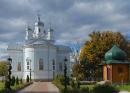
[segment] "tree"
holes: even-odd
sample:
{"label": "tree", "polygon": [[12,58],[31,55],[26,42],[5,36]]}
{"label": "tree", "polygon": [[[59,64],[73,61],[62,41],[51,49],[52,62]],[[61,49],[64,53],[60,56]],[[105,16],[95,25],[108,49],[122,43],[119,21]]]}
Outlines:
{"label": "tree", "polygon": [[88,62],[97,64],[101,63],[101,62],[104,58],[105,53],[115,44],[122,49],[127,52],[128,49],[127,46],[128,43],[127,42],[121,33],[117,32],[108,31],[106,32],[94,32],[89,35],[90,36],[90,40],[85,43],[81,50],[80,57],[80,62],[82,62],[86,57],[88,60]]}
{"label": "tree", "polygon": [[0,76],[6,76],[8,72],[7,67],[7,62],[5,61],[1,61],[0,64]]}
{"label": "tree", "polygon": [[65,62],[66,62],[65,60],[64,65],[64,89],[65,93],[67,90],[68,81],[67,80],[67,66]]}
{"label": "tree", "polygon": [[12,76],[11,83],[12,86],[16,85],[15,84],[15,76]]}
{"label": "tree", "polygon": [[5,85],[5,89],[9,90],[10,92],[11,90],[11,72],[12,66],[11,65],[12,59],[10,57],[6,60],[8,60],[6,67],[7,67],[7,71],[8,71],[6,76]]}
{"label": "tree", "polygon": [[85,72],[84,69],[83,70],[80,64],[74,64],[72,68],[73,76],[74,77],[76,77],[76,80],[80,80],[84,79],[85,75],[83,72]]}
{"label": "tree", "polygon": [[94,32],[89,35],[90,36],[90,40],[88,41],[86,41],[86,42],[82,48],[81,47],[80,58],[80,63],[81,65],[83,61],[84,63],[84,61],[87,57],[88,62],[87,65],[84,65],[84,68],[88,68],[88,66],[92,68],[90,72],[91,72],[91,76],[96,77],[99,71],[98,68],[97,70],[99,64],[104,60],[104,56],[107,51],[114,45],[116,45],[122,49],[127,52],[128,48],[127,46],[128,42],[127,41],[123,36],[122,34],[118,32],[107,31],[105,32]]}
{"label": "tree", "polygon": [[26,81],[27,82],[29,82],[29,76],[27,74]]}
{"label": "tree", "polygon": [[16,79],[16,84],[19,85],[19,80],[18,75]]}

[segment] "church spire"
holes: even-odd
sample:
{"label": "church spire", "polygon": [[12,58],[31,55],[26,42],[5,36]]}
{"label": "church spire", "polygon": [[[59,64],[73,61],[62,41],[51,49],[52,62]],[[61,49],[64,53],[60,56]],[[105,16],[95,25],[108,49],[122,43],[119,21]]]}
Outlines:
{"label": "church spire", "polygon": [[32,31],[31,27],[30,27],[28,23],[26,26],[26,31]]}
{"label": "church spire", "polygon": [[26,27],[26,33],[25,40],[29,40],[33,38],[32,37],[33,32],[30,26],[27,24]]}
{"label": "church spire", "polygon": [[37,17],[38,22],[40,22],[40,15],[38,10]]}
{"label": "church spire", "polygon": [[52,32],[50,31],[54,31],[52,27],[52,24],[50,23],[49,31]]}
{"label": "church spire", "polygon": [[53,36],[54,32],[53,34],[54,31],[50,22],[50,26],[48,30],[48,38],[46,39],[50,40],[54,40],[54,34]]}
{"label": "church spire", "polygon": [[32,35],[36,38],[42,38],[40,37],[44,36],[44,24],[40,19],[40,15],[38,11],[37,14],[37,21],[35,22],[34,35]]}

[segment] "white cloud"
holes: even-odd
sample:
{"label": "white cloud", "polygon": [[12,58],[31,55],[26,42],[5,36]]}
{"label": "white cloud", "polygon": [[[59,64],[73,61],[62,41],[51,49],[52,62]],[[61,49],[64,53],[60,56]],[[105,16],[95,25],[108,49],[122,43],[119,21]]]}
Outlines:
{"label": "white cloud", "polygon": [[106,15],[107,12],[107,14],[110,13],[114,12],[115,8],[113,3],[111,2],[95,2],[97,1],[93,2],[84,2],[80,1],[82,2],[75,2],[73,6],[73,8],[72,6],[70,10],[73,11],[77,12],[81,14],[86,14],[84,15],[91,14],[102,15]]}
{"label": "white cloud", "polygon": [[7,47],[7,43],[3,42],[0,42],[0,49],[6,49]]}
{"label": "white cloud", "polygon": [[15,39],[17,37],[18,33],[19,32],[9,32],[11,33],[6,33],[0,34],[0,38],[5,38],[7,40]]}
{"label": "white cloud", "polygon": [[26,25],[28,23],[23,19],[9,19],[7,22],[7,24],[11,26],[13,28],[20,28]]}
{"label": "white cloud", "polygon": [[2,26],[2,28],[8,29],[8,27],[11,32],[11,28],[13,32],[14,30],[12,29],[20,29],[24,27],[27,23],[26,20],[25,20],[21,18],[12,18],[10,19],[0,18],[0,23]]}
{"label": "white cloud", "polygon": [[39,4],[37,0],[4,0],[8,6],[12,7],[14,10],[19,10],[17,8],[21,9],[25,9],[26,12],[26,9],[30,9],[31,12],[32,10],[35,11],[37,11],[37,10],[42,8],[42,5],[41,7],[40,2]]}
{"label": "white cloud", "polygon": [[[0,3],[0,6],[1,6],[0,11],[4,11],[0,13],[0,25],[1,23],[0,29],[1,27],[0,38],[4,39],[8,38],[11,40],[20,40],[24,38],[22,36],[20,39],[18,35],[24,35],[24,29],[27,22],[29,21],[29,23],[34,22],[34,18],[36,15],[36,10],[40,10],[42,20],[45,22],[45,28],[47,28],[48,23],[51,22],[54,26],[56,35],[56,39],[65,40],[71,41],[71,40],[75,41],[76,40],[84,40],[88,39],[88,34],[95,30],[97,31],[100,30],[109,30],[120,31],[124,33],[129,31],[130,29],[129,22],[130,24],[129,16],[129,12],[125,12],[122,10],[129,10],[129,1],[113,0],[63,0],[14,0],[1,0],[0,2],[3,1],[5,4]],[[7,11],[9,12],[4,12]]]}

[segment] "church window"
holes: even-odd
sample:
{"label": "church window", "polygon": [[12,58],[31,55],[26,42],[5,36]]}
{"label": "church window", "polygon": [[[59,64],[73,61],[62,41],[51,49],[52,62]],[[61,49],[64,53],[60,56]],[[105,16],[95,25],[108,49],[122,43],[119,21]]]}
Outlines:
{"label": "church window", "polygon": [[43,66],[44,66],[43,63],[43,59],[41,57],[39,60],[39,70],[43,70],[44,69]]}
{"label": "church window", "polygon": [[28,71],[29,70],[29,66],[27,66]]}
{"label": "church window", "polygon": [[40,28],[38,29],[40,34],[41,31]]}
{"label": "church window", "polygon": [[27,58],[26,60],[27,66],[27,70],[31,69],[30,68],[31,63],[31,59]]}
{"label": "church window", "polygon": [[18,62],[17,69],[19,71],[21,71],[21,62]]}
{"label": "church window", "polygon": [[59,63],[59,70],[62,71],[63,67],[62,68],[62,63]]}
{"label": "church window", "polygon": [[53,70],[55,70],[55,60],[54,59],[52,60]]}
{"label": "church window", "polygon": [[27,65],[29,65],[29,62],[27,62]]}
{"label": "church window", "polygon": [[53,67],[55,64],[55,60],[53,58],[53,62],[52,60],[53,63]]}

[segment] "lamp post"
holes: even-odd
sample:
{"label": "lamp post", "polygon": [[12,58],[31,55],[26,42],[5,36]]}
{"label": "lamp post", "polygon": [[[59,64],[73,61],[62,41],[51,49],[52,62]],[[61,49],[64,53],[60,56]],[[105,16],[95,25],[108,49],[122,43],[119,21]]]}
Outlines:
{"label": "lamp post", "polygon": [[67,66],[66,62],[69,60],[65,57],[64,62],[64,80],[65,78],[64,83],[64,90],[66,93],[67,89],[68,80],[67,77]]}
{"label": "lamp post", "polygon": [[52,62],[53,60],[53,80],[55,77],[55,60],[53,58]]}
{"label": "lamp post", "polygon": [[5,85],[5,89],[10,90],[11,90],[11,86],[10,88],[11,82],[11,73],[12,65],[11,67],[12,59],[10,57],[6,60],[8,61],[7,65],[8,71],[8,73],[6,77]]}
{"label": "lamp post", "polygon": [[31,59],[29,60],[30,64],[30,82],[31,80]]}

